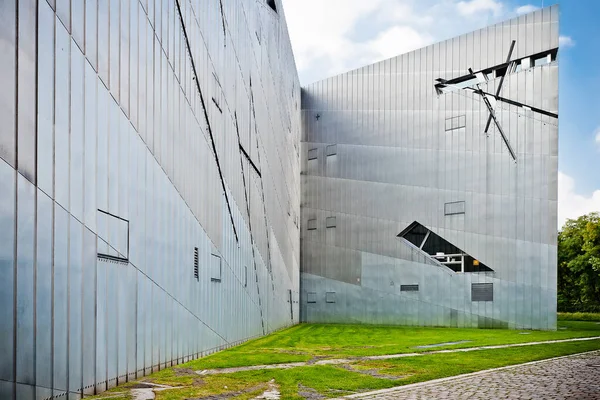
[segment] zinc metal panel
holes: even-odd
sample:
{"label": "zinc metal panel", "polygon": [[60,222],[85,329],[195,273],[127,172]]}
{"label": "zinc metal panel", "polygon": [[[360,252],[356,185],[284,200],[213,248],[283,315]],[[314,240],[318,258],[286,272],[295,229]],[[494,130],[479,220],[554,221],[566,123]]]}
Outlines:
{"label": "zinc metal panel", "polygon": [[53,320],[54,324],[53,329],[53,388],[57,390],[67,390],[68,374],[68,283],[69,276],[68,274],[69,240],[69,215],[61,206],[55,203],[54,210],[54,264],[53,275],[54,279],[53,290]]}
{"label": "zinc metal panel", "polygon": [[82,387],[82,308],[83,284],[83,270],[82,266],[83,258],[83,225],[76,219],[72,216],[69,217],[69,259],[68,282],[69,297],[68,336],[68,374],[69,391],[74,392],[80,392]]}
{"label": "zinc metal panel", "polygon": [[10,0],[4,1],[0,4],[0,49],[2,56],[0,62],[0,84],[3,89],[0,95],[0,101],[2,105],[0,108],[0,118],[3,122],[0,132],[0,157],[15,168],[17,159],[16,148],[16,114],[17,108],[16,99],[17,83],[15,79],[16,75],[17,61],[16,43],[17,39],[17,4],[16,0]]}
{"label": "zinc metal panel", "polygon": [[53,222],[53,201],[38,188],[37,196],[36,255],[36,267],[35,274],[36,280],[35,339],[36,385],[48,388],[52,388],[52,376],[51,369],[48,364],[52,359],[52,320],[52,264]]}
{"label": "zinc metal panel", "polygon": [[16,357],[16,372],[15,379],[20,382],[31,385],[35,385],[35,325],[34,319],[35,307],[35,273],[34,269],[35,265],[34,254],[35,241],[36,191],[35,187],[25,178],[21,174],[17,174],[17,192],[16,245],[16,271],[16,311],[18,312],[16,322],[16,341],[15,345]]}
{"label": "zinc metal panel", "polygon": [[54,51],[55,15],[47,2],[39,2],[38,19],[38,52],[37,59],[39,66],[44,64],[45,68],[38,68],[37,85],[37,186],[53,198],[54,142],[53,122],[54,114]]}

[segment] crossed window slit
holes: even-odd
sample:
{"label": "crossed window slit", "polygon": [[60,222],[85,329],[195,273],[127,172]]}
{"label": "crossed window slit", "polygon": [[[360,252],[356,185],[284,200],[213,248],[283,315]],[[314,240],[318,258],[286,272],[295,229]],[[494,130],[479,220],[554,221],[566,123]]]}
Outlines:
{"label": "crossed window slit", "polygon": [[[511,156],[515,162],[517,161],[516,154],[496,114],[495,109],[498,101],[517,106],[530,111],[555,118],[559,118],[557,114],[500,96],[506,75],[517,72],[519,67],[527,61],[529,67],[531,59],[540,60],[546,59],[548,64],[556,58],[557,49],[531,56],[518,60],[511,60],[516,42],[514,39],[510,46],[507,58],[505,63],[497,66],[480,71],[474,72],[472,68],[468,69],[469,75],[464,76],[450,80],[446,80],[441,78],[436,79],[436,83],[435,87],[438,94],[442,94],[457,90],[465,90],[479,95],[482,99],[487,108],[489,113],[484,133],[489,137],[489,133],[490,126],[493,121],[499,132]],[[486,92],[481,88],[480,84],[488,82],[492,74],[497,74],[501,75],[495,94]]]}

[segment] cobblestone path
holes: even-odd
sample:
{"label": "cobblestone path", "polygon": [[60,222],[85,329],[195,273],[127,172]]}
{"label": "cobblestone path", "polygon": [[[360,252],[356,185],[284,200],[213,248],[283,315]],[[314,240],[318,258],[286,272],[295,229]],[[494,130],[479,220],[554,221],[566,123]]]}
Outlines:
{"label": "cobblestone path", "polygon": [[443,399],[447,400],[470,399],[478,400],[501,399],[600,399],[600,351],[564,357],[474,373],[451,378],[446,378],[438,380],[344,397],[344,399],[403,400],[416,399]]}

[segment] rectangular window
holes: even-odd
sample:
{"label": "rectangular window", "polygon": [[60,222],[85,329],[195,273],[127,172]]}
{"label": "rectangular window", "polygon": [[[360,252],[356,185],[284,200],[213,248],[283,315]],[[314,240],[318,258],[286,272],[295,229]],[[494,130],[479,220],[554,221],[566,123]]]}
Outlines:
{"label": "rectangular window", "polygon": [[99,257],[115,261],[128,262],[129,250],[129,221],[99,209],[98,212],[98,237],[108,244],[107,248],[97,253]]}
{"label": "rectangular window", "polygon": [[327,217],[326,220],[326,228],[335,228],[336,226],[336,218],[335,216],[333,217]]}
{"label": "rectangular window", "polygon": [[493,283],[472,283],[471,297],[473,302],[488,301],[493,301]]}
{"label": "rectangular window", "polygon": [[221,258],[219,255],[211,254],[211,281],[216,282],[221,282],[222,268]]}
{"label": "rectangular window", "polygon": [[328,145],[326,148],[326,155],[329,156],[336,155],[337,153],[337,145],[335,144],[331,145]]}
{"label": "rectangular window", "polygon": [[315,292],[307,292],[307,303],[316,303],[317,301],[317,297]]}
{"label": "rectangular window", "polygon": [[309,219],[307,225],[307,229],[310,230],[316,230],[317,228],[317,220],[315,219]]}
{"label": "rectangular window", "polygon": [[196,246],[194,249],[194,270],[193,268],[194,273],[194,277],[198,282],[199,278],[199,256],[198,249]]}
{"label": "rectangular window", "polygon": [[243,268],[245,269],[244,278],[244,287],[247,287],[248,281],[248,267],[246,266]]}
{"label": "rectangular window", "polygon": [[419,285],[417,284],[410,284],[406,285],[401,285],[400,287],[400,291],[409,292],[419,291]]}
{"label": "rectangular window", "polygon": [[456,202],[453,202],[445,203],[444,207],[444,211],[445,215],[465,214],[465,211],[466,205],[465,201],[460,201]]}
{"label": "rectangular window", "polygon": [[336,292],[326,292],[326,303],[336,303]]}
{"label": "rectangular window", "polygon": [[445,131],[450,131],[458,129],[463,128],[466,126],[466,116],[464,115],[448,118],[445,121]]}
{"label": "rectangular window", "polygon": [[313,148],[313,149],[308,150],[308,160],[310,160],[317,159],[318,155],[318,150],[317,148]]}

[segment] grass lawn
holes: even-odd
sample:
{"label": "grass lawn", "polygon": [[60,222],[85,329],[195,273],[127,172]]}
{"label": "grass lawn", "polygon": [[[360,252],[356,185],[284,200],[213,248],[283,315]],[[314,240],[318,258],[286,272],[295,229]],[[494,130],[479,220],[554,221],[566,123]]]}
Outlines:
{"label": "grass lawn", "polygon": [[[360,391],[368,391],[542,359],[600,349],[600,340],[535,345],[523,347],[437,354],[382,360],[364,360],[364,356],[431,351],[453,348],[461,348],[585,337],[600,336],[600,324],[593,321],[559,321],[557,331],[529,331],[375,326],[302,324],[189,363],[166,369],[140,380],[181,387],[156,393],[157,400],[198,398],[222,394],[241,399],[252,399],[276,384],[283,399],[301,399],[311,394],[333,397]],[[314,360],[320,358],[352,358],[348,363],[341,365],[311,365],[287,369],[256,370],[214,375],[197,375],[194,371],[206,369]],[[457,341],[470,341],[462,344],[420,349],[414,347]],[[112,389],[112,393],[122,392],[120,399],[130,399],[127,387],[136,382]]]}

